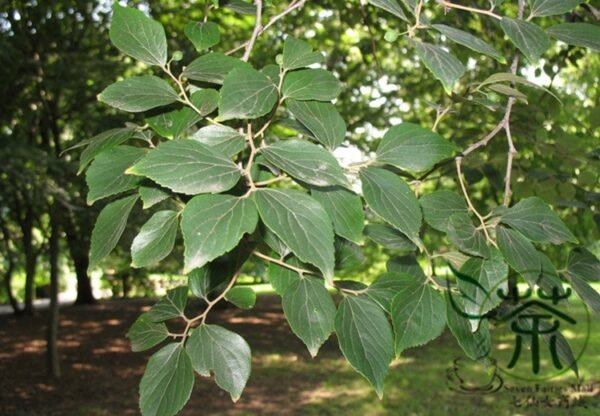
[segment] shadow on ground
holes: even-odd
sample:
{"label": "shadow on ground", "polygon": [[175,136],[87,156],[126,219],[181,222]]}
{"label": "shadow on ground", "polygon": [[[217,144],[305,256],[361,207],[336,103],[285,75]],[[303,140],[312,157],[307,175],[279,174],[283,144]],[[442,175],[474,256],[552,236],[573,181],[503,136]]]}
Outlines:
{"label": "shadow on ground", "polygon": [[[394,364],[386,383],[386,397],[380,402],[364,380],[345,363],[332,336],[315,359],[311,359],[303,344],[292,334],[282,314],[279,298],[273,295],[260,296],[255,310],[222,309],[213,313],[211,323],[223,324],[245,337],[253,349],[253,372],[242,398],[235,404],[209,379],[197,377],[192,398],[181,415],[406,415],[432,415],[453,413],[463,415],[498,414],[547,414],[555,409],[538,408],[518,409],[511,404],[512,394],[506,391],[484,396],[465,396],[450,391],[446,385],[446,371],[453,359],[461,354],[450,334],[446,333],[426,347],[407,351]],[[61,310],[60,347],[63,377],[59,382],[49,381],[45,371],[45,311],[35,317],[19,319],[6,316],[0,318],[0,416],[77,416],[138,415],[138,384],[148,358],[154,350],[146,353],[131,353],[125,335],[129,326],[139,314],[150,307],[152,300],[126,300],[122,301],[104,301],[94,306],[66,307]],[[568,414],[588,414],[600,408],[596,397],[585,401],[586,409],[581,406],[570,410]],[[564,409],[558,409],[556,414],[564,414]]]}

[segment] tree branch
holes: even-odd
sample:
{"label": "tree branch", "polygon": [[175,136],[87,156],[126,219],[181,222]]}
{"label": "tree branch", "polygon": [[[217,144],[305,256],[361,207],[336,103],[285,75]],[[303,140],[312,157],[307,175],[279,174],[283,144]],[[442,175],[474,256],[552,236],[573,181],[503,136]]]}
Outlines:
{"label": "tree branch", "polygon": [[256,17],[255,26],[252,34],[250,39],[247,44],[245,50],[243,57],[241,59],[244,61],[248,61],[251,51],[255,43],[257,38],[261,32],[262,28],[262,0],[255,0],[256,13]]}
{"label": "tree branch", "polygon": [[494,18],[498,20],[502,20],[502,16],[498,15],[493,12],[493,8],[489,10],[478,9],[449,2],[444,0],[438,0],[438,4],[446,9],[457,9],[467,11],[474,13],[486,15]]}
{"label": "tree branch", "polygon": [[262,253],[258,251],[254,251],[252,254],[268,262],[274,263],[281,266],[289,269],[301,275],[307,274],[314,275],[319,275],[318,273],[308,270],[297,267],[284,262],[284,261],[271,257]]}
{"label": "tree branch", "polygon": [[[277,15],[273,16],[265,25],[260,28],[256,37],[260,36],[263,33],[279,20],[284,17],[292,11],[296,9],[300,8],[305,4],[306,0],[293,0],[286,9]],[[241,44],[236,47],[225,53],[227,55],[234,53],[243,48],[247,47],[250,41],[250,40]]]}
{"label": "tree branch", "polygon": [[466,201],[469,208],[475,215],[479,220],[483,231],[487,241],[496,246],[495,242],[490,236],[487,230],[487,226],[483,217],[476,209],[472,203],[468,194],[466,186],[463,179],[462,168],[461,169],[462,161],[462,157],[456,157],[456,164],[457,174],[459,181],[460,186],[464,195]]}

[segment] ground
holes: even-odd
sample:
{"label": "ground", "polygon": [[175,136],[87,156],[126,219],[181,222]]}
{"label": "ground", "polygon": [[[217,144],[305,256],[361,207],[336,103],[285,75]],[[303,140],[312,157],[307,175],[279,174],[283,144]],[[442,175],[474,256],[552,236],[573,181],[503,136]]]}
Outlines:
{"label": "ground", "polygon": [[[516,386],[532,388],[535,384],[506,379],[504,387],[494,394],[461,394],[449,389],[447,383],[447,369],[452,366],[453,359],[463,355],[449,331],[423,348],[407,350],[394,364],[386,381],[385,397],[380,401],[361,376],[354,372],[344,360],[332,336],[315,359],[311,359],[303,344],[292,334],[282,314],[279,298],[274,295],[261,295],[255,310],[241,311],[233,308],[215,311],[210,322],[222,324],[244,336],[253,349],[253,368],[251,378],[241,399],[235,404],[209,379],[197,376],[192,398],[181,415],[445,415],[582,414],[600,414],[600,386],[596,384],[578,401],[573,400],[578,394],[567,394],[573,407],[569,410],[548,408],[548,400],[524,408],[529,395],[524,391],[514,393]],[[115,300],[82,307],[67,306],[61,310],[60,345],[63,378],[57,382],[50,381],[45,374],[45,315],[43,311],[33,318],[0,317],[0,416],[81,416],[138,415],[138,384],[150,353],[131,353],[125,333],[138,314],[152,304],[151,300]],[[586,386],[600,378],[600,342],[597,330],[592,332],[590,342],[579,364]],[[575,379],[571,374],[541,386],[564,386]],[[550,393],[551,400],[558,394]]]}

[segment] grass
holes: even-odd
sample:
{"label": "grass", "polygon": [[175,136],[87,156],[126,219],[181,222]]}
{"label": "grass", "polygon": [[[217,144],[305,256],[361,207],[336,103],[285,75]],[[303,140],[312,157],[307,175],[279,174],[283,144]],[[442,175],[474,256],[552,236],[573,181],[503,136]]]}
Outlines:
{"label": "grass", "polygon": [[[447,329],[441,337],[423,347],[407,350],[393,363],[385,384],[385,394],[383,400],[379,400],[366,381],[352,369],[343,358],[327,349],[313,361],[298,360],[296,354],[288,353],[283,345],[280,352],[265,354],[257,351],[254,376],[260,379],[275,378],[284,384],[291,378],[305,379],[313,388],[300,393],[296,399],[302,402],[302,414],[309,415],[442,415],[453,414],[462,416],[487,414],[494,415],[513,415],[517,414],[540,415],[556,414],[585,415],[600,411],[600,385],[596,385],[595,393],[578,394],[567,389],[578,380],[571,370],[547,381],[523,381],[499,372],[504,380],[504,387],[494,394],[463,394],[450,390],[447,384],[446,371],[452,364],[454,359],[464,355],[452,335]],[[597,322],[592,322],[589,340],[584,353],[578,362],[580,375],[585,385],[592,380],[597,381],[600,374],[600,335]],[[493,332],[494,344],[493,357],[497,359],[498,367],[505,368],[512,355],[515,335],[507,327],[498,327]],[[581,324],[586,323],[588,315],[581,302],[572,300],[568,312]],[[531,377],[529,351],[523,351],[521,360],[517,365],[518,375]],[[575,351],[583,346],[584,337],[576,335],[578,331],[565,331]],[[570,409],[549,407],[544,404],[547,396],[552,401],[563,400],[563,405],[569,403]],[[552,364],[547,354],[542,353],[542,370],[553,369]],[[530,393],[536,386],[540,389],[554,389],[552,393]],[[547,351],[547,345],[541,342],[542,351]]]}

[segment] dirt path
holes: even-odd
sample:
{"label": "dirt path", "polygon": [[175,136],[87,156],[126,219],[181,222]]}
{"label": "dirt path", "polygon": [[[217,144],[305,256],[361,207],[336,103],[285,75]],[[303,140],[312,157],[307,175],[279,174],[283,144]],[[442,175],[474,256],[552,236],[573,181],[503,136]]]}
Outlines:
{"label": "dirt path", "polygon": [[[40,312],[37,317],[17,319],[7,316],[0,317],[0,415],[13,416],[71,416],[138,415],[138,384],[150,353],[131,353],[125,335],[129,326],[141,312],[153,303],[148,300],[130,300],[126,301],[105,301],[93,306],[63,308],[61,312],[60,347],[63,377],[58,383],[46,378],[45,359],[45,311]],[[284,320],[278,298],[274,296],[262,296],[253,312],[230,309],[215,312],[212,323],[223,323],[246,338],[254,351],[253,373],[242,399],[234,406],[229,398],[210,380],[197,377],[192,397],[183,415],[210,415],[281,414],[282,406],[288,415],[299,412],[303,398],[314,386],[315,378],[319,378],[318,362],[311,360],[303,345],[293,336]],[[278,358],[281,351],[286,351],[286,359],[292,360],[295,367],[304,363],[315,367],[314,371],[286,376],[285,382],[281,382],[282,372],[260,364],[274,357]],[[330,342],[322,351],[322,356],[340,356],[336,346]]]}

